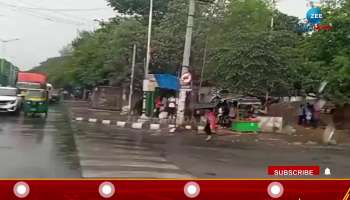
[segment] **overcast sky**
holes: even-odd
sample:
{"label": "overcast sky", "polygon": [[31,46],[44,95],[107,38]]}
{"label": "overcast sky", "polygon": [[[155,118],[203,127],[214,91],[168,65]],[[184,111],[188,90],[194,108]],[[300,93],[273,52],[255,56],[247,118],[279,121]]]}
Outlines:
{"label": "overcast sky", "polygon": [[[107,19],[116,15],[116,12],[109,8],[105,0],[0,0],[0,39],[5,40],[19,38],[20,40],[12,42],[6,44],[5,53],[5,58],[9,60],[16,65],[22,70],[26,70],[31,68],[50,57],[54,57],[59,55],[59,51],[76,37],[79,30],[93,30],[97,28],[99,24],[93,19]],[[278,6],[281,11],[285,13],[303,18],[306,12],[306,0],[279,0]],[[79,9],[94,9],[96,10],[82,11]],[[0,51],[0,57],[3,57],[3,51]],[[70,9],[68,11],[63,9]]]}

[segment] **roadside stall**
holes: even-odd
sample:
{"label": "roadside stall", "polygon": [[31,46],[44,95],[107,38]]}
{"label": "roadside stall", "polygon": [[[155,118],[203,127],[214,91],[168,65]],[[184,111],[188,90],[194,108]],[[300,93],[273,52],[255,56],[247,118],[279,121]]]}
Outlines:
{"label": "roadside stall", "polygon": [[214,110],[216,108],[217,104],[215,103],[198,103],[193,105],[193,115],[195,119],[197,124],[201,122],[201,117],[205,116],[205,113],[209,110]]}
{"label": "roadside stall", "polygon": [[261,103],[258,99],[254,98],[245,98],[243,99],[239,99],[237,102],[237,108],[236,113],[237,111],[237,117],[232,124],[231,129],[232,131],[239,132],[251,132],[256,133],[260,130],[258,116],[259,108],[260,110],[262,105]]}
{"label": "roadside stall", "polygon": [[169,74],[150,74],[146,84],[144,84],[144,91],[146,91],[146,114],[149,116],[153,116],[158,117],[160,113],[163,117],[163,113],[172,114],[176,114],[176,103],[177,105],[176,98],[177,94],[180,88],[180,84],[178,79],[176,76]]}

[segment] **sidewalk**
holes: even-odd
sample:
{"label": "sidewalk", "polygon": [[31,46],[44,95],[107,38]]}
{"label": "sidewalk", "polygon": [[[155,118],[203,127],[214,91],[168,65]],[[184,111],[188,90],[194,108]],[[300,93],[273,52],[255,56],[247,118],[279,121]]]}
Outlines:
{"label": "sidewalk", "polygon": [[[133,116],[121,115],[121,113],[117,111],[102,110],[90,109],[88,102],[80,101],[66,101],[65,103],[70,113],[72,120],[100,124],[111,125],[123,128],[130,128],[157,131],[166,135],[170,132],[175,132],[175,122],[166,120],[152,119],[146,122],[142,122],[139,120],[139,116]],[[310,146],[323,145],[322,139],[324,130],[323,128],[315,129],[298,126],[299,127],[294,127],[297,132],[289,134],[283,133],[260,133],[256,134],[244,133],[235,133],[227,129],[220,129],[215,136],[215,140],[232,143],[248,143],[252,144],[261,143],[265,143],[272,146],[277,145],[292,145],[300,146],[305,145]],[[337,130],[334,137],[337,145],[346,145],[350,144],[350,133],[347,131]],[[194,134],[200,136],[205,137],[205,133],[203,131],[199,131],[197,126],[191,125],[189,124],[181,129],[177,129],[177,132],[188,133]]]}
{"label": "sidewalk", "polygon": [[65,105],[70,113],[72,120],[79,121],[83,121],[93,123],[111,125],[116,125],[122,127],[133,127],[133,126],[137,129],[147,128],[153,130],[175,128],[175,120],[161,120],[157,118],[150,118],[145,121],[140,120],[140,116],[132,116],[123,114],[119,111],[104,110],[94,109],[90,108],[89,103],[85,101],[65,101]]}

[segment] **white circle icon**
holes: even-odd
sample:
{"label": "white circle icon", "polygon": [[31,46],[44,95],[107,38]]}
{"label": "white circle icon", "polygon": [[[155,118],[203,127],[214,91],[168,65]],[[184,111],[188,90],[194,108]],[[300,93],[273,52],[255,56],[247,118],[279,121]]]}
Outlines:
{"label": "white circle icon", "polygon": [[13,189],[15,196],[19,198],[24,198],[28,196],[30,192],[30,189],[28,184],[24,182],[19,182],[17,183],[16,183]]}
{"label": "white circle icon", "polygon": [[283,195],[284,191],[283,185],[281,183],[277,182],[273,182],[269,184],[267,191],[270,197],[275,198],[279,198]]}
{"label": "white circle icon", "polygon": [[111,198],[115,193],[115,188],[113,184],[109,182],[104,182],[102,183],[101,183],[99,187],[99,191],[100,195],[104,198]]}
{"label": "white circle icon", "polygon": [[185,186],[184,188],[184,192],[187,197],[190,198],[196,198],[200,193],[200,186],[195,182],[188,182]]}

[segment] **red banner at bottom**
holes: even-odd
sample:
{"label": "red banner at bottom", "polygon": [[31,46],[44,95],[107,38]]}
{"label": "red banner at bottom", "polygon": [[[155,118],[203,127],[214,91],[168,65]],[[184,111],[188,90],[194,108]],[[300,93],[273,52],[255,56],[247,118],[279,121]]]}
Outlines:
{"label": "red banner at bottom", "polygon": [[193,199],[210,200],[217,199],[224,200],[241,199],[248,200],[250,199],[257,200],[261,199],[266,200],[271,199],[314,200],[350,200],[349,194],[350,180],[23,180],[8,180],[6,181],[0,181],[0,198],[5,200],[9,199],[56,200],[60,199],[69,200],[122,199],[120,200],[172,200]]}

